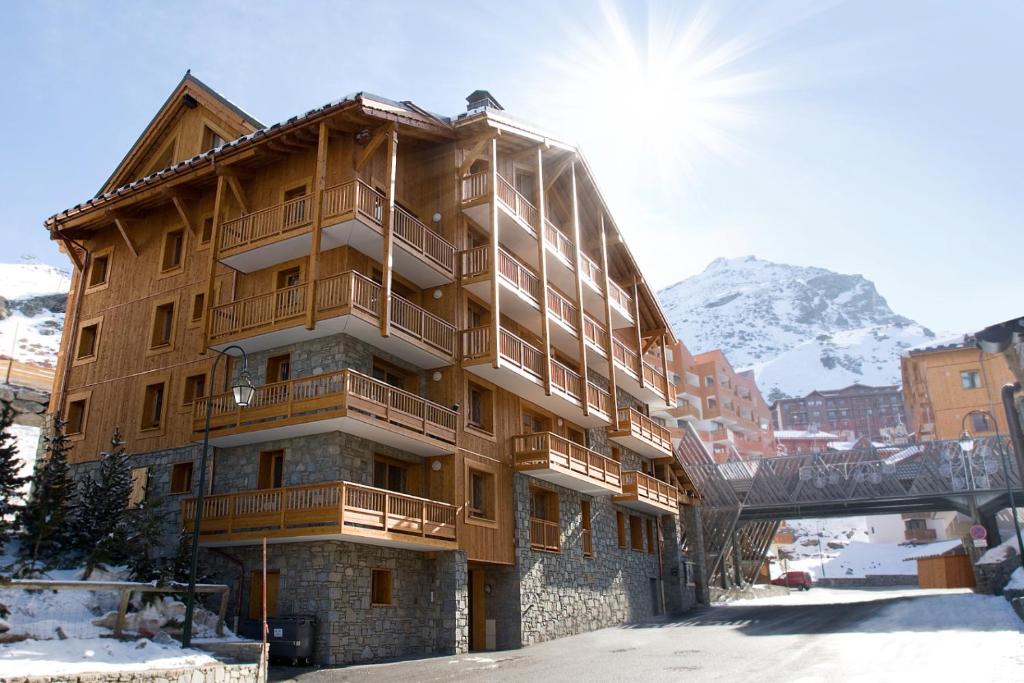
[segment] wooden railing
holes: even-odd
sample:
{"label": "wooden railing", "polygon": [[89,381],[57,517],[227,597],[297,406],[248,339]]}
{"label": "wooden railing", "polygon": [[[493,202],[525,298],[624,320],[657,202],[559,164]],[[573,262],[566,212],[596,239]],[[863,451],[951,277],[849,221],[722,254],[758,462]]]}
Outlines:
{"label": "wooden railing", "polygon": [[581,264],[580,275],[584,280],[588,280],[596,287],[600,290],[602,279],[602,272],[598,264],[581,250]]}
{"label": "wooden railing", "polygon": [[[350,369],[257,386],[252,401],[246,409],[237,407],[230,391],[212,398],[211,428],[214,432],[250,427],[254,429],[273,427],[276,422],[323,413],[324,420],[330,418],[332,413],[344,410],[353,411],[397,426],[408,432],[423,435],[451,444],[456,443],[457,413],[440,405]],[[209,398],[200,398],[193,402],[193,430],[202,432]]]}
{"label": "wooden railing", "polygon": [[275,237],[302,227],[308,227],[311,222],[312,194],[304,196],[226,221],[221,225],[219,249],[222,252],[250,245],[268,238]]}
{"label": "wooden railing", "polygon": [[613,338],[613,357],[614,361],[635,378],[639,379],[641,375],[641,363],[639,354],[633,351],[623,344],[620,340]]}
{"label": "wooden railing", "polygon": [[531,517],[529,521],[530,527],[530,546],[534,549],[556,552],[560,551],[560,527],[559,523],[542,519],[541,518]]}
{"label": "wooden railing", "polygon": [[624,289],[614,282],[614,280],[609,279],[609,297],[613,305],[616,305],[628,320],[633,321],[634,316],[633,299]]}
{"label": "wooden railing", "polygon": [[618,462],[553,433],[545,432],[513,436],[513,449],[516,466],[529,470],[531,465],[564,470],[597,481],[606,483],[614,487],[619,487],[621,479],[621,467]]}
{"label": "wooden railing", "polygon": [[544,238],[546,243],[552,247],[557,254],[568,263],[571,268],[575,269],[575,244],[549,220],[545,220]]}
{"label": "wooden railing", "polygon": [[588,404],[591,411],[596,410],[609,417],[613,415],[614,403],[610,393],[592,382],[588,382]]}
{"label": "wooden railing", "polygon": [[596,349],[602,356],[606,355],[608,336],[606,328],[593,318],[585,313],[584,318],[584,335],[586,342]]}
{"label": "wooden railing", "polygon": [[551,317],[563,323],[575,334],[577,329],[579,318],[579,309],[565,297],[549,285],[547,292],[547,303],[549,314]]}
{"label": "wooden railing", "polygon": [[[275,329],[279,324],[294,320],[296,325],[306,311],[309,284],[302,284],[250,297],[214,307],[211,312],[210,342],[214,343],[230,337],[246,334],[256,334]],[[353,270],[316,281],[316,311],[318,320],[345,314],[354,309],[376,319],[380,317],[382,295],[381,286]],[[422,344],[450,356],[454,356],[456,330],[453,325],[393,293],[391,305],[392,326]]]}
{"label": "wooden railing", "polygon": [[488,194],[490,182],[490,171],[488,170],[468,175],[462,178],[462,202],[470,201],[480,199]]}
{"label": "wooden railing", "polygon": [[640,500],[645,500],[655,503],[675,508],[678,504],[679,493],[676,487],[639,471],[623,471],[622,476],[622,484],[623,496],[635,496]]}
{"label": "wooden railing", "polygon": [[511,212],[536,231],[539,225],[539,213],[536,207],[521,194],[514,187],[505,177],[499,174],[497,194],[499,200],[507,206]]}
{"label": "wooden railing", "polygon": [[[504,249],[499,249],[499,275],[509,286],[535,302],[539,305],[541,292],[541,283],[539,277],[528,267]],[[466,278],[478,277],[484,275],[490,275],[490,248],[487,244],[459,253],[460,261],[460,276]]]}
{"label": "wooden railing", "polygon": [[[363,536],[368,530],[449,541],[456,541],[456,507],[449,504],[344,481],[326,483],[216,495],[204,497],[200,528],[201,540],[229,540],[235,535],[267,533],[276,536],[343,533],[349,530]],[[182,511],[186,529],[191,530],[195,512],[195,498],[182,501]]]}
{"label": "wooden railing", "polygon": [[671,452],[672,447],[670,430],[649,417],[632,408],[622,406],[618,411],[618,419],[620,424],[628,424],[632,435],[647,441]]}
{"label": "wooden railing", "polygon": [[490,246],[485,244],[474,248],[459,252],[459,276],[462,278],[471,278],[489,274],[490,268]]}
{"label": "wooden railing", "polygon": [[642,365],[643,371],[644,385],[652,388],[667,398],[668,387],[667,379],[661,368],[644,361]]}
{"label": "wooden railing", "polygon": [[552,388],[556,388],[567,394],[574,399],[582,403],[583,397],[583,380],[580,374],[569,368],[555,359],[551,359],[550,364],[551,382]]}

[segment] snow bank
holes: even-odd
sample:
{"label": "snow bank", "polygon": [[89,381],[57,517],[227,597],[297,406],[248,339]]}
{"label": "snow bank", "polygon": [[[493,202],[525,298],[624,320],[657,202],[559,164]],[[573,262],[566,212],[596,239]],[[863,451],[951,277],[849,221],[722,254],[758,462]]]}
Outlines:
{"label": "snow bank", "polygon": [[817,555],[817,546],[813,546],[814,555],[803,556],[787,561],[788,570],[808,571],[816,578],[864,578],[869,575],[903,575],[912,576],[917,574],[917,563],[908,561],[920,556],[941,554],[962,544],[960,540],[952,540],[916,546],[912,545],[851,542],[845,548],[829,551],[823,547],[824,557],[820,559]]}
{"label": "snow bank", "polygon": [[137,641],[119,641],[111,639],[69,639],[65,640],[30,640],[0,646],[0,669],[5,677],[48,675],[65,675],[96,672],[143,671],[159,669],[179,669],[214,664],[217,660],[208,654],[194,649],[183,649],[175,643],[163,644],[144,639]]}
{"label": "snow bank", "polygon": [[1020,590],[1024,591],[1024,568],[1018,567],[1011,575],[1010,580],[1004,588],[1004,591],[1009,590]]}
{"label": "snow bank", "polygon": [[999,564],[1008,559],[1011,548],[1019,554],[1020,550],[1016,537],[1011,537],[1010,539],[988,550],[977,560],[976,564],[988,565],[989,564]]}

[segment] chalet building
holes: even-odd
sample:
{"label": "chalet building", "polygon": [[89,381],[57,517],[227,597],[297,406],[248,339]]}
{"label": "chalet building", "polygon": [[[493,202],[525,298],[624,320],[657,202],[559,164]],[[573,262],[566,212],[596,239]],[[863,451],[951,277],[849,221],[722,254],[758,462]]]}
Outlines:
{"label": "chalet building", "polygon": [[1000,394],[1002,385],[1016,381],[1005,355],[985,353],[978,349],[973,336],[967,335],[931,345],[910,349],[901,356],[901,371],[909,428],[921,441],[957,439],[962,432],[964,417],[972,410],[984,410],[995,418],[995,423],[983,415],[973,413],[964,426],[975,435],[993,435],[996,429],[1003,434],[1007,434],[1007,425]]}
{"label": "chalet building", "polygon": [[773,432],[777,453],[781,455],[792,455],[801,453],[829,451],[829,444],[837,442],[841,436],[831,432],[803,430],[777,430]]}
{"label": "chalet building", "polygon": [[[45,226],[75,262],[74,278],[51,408],[66,420],[77,474],[91,469],[117,427],[127,440],[139,493],[164,501],[172,539],[193,523],[206,416],[212,445],[200,532],[206,560],[239,595],[243,618],[258,614],[260,540],[269,540],[267,589],[271,614],[315,614],[317,660],[326,664],[522,645],[683,610],[695,592],[682,565],[680,515],[695,514],[668,429],[650,416],[677,403],[665,362],[650,363],[646,354],[675,344],[668,323],[609,212],[578,150],[514,119],[485,91],[472,94],[467,112],[444,118],[409,103],[358,93],[267,127],[187,74],[95,197],[49,218]],[[247,373],[256,389],[249,407],[237,408],[230,390]]]}
{"label": "chalet building", "polygon": [[[757,386],[752,371],[736,372],[720,349],[693,356],[680,340],[666,349],[669,380],[676,386],[677,405],[664,408],[654,407],[653,414],[668,425],[676,441],[680,436],[680,430],[690,423],[715,459],[720,462],[741,458],[770,456],[775,454],[775,444],[771,428],[769,408]],[[652,352],[655,359],[661,354],[659,349]]]}
{"label": "chalet building", "polygon": [[780,399],[771,404],[771,413],[774,428],[782,430],[819,430],[837,433],[845,439],[852,441],[862,437],[874,440],[881,439],[894,439],[898,433],[904,432],[906,421],[901,388],[897,385],[881,386],[855,384],[836,390],[814,390],[802,398]]}

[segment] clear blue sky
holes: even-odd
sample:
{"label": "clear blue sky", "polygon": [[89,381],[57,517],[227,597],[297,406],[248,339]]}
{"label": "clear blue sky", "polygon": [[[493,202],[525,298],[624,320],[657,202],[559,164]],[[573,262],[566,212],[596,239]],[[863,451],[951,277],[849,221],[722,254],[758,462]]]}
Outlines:
{"label": "clear blue sky", "polygon": [[25,255],[66,266],[43,232],[42,219],[93,195],[187,68],[267,124],[363,89],[451,115],[464,108],[464,96],[476,88],[489,88],[510,112],[581,145],[646,276],[659,288],[700,270],[715,257],[746,255],[864,275],[875,281],[894,309],[938,330],[969,330],[1024,313],[1021,259],[1024,207],[1024,92],[1022,86],[1024,2],[807,2],[612,3],[463,2],[219,2],[13,2],[5,7],[0,46],[5,75],[0,181],[6,190],[0,216],[3,262]]}

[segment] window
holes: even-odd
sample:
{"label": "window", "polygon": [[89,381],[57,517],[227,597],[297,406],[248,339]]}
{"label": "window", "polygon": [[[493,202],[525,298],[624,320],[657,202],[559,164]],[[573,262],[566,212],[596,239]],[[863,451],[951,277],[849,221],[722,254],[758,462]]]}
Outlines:
{"label": "window", "polygon": [[372,376],[376,379],[396,388],[405,390],[414,389],[413,383],[416,381],[415,375],[382,360],[378,358],[373,358]]}
{"label": "window", "polygon": [[211,241],[213,234],[213,216],[207,216],[202,219],[201,231],[200,234],[201,235],[200,240],[201,244],[207,244]]}
{"label": "window", "polygon": [[486,388],[474,382],[467,382],[467,402],[466,419],[468,425],[475,428],[488,433],[493,433],[493,392]]}
{"label": "window", "polygon": [[145,467],[131,469],[131,486],[128,504],[128,508],[137,508],[146,498],[149,475],[149,468]]}
{"label": "window", "polygon": [[617,542],[619,548],[626,548],[625,516],[622,511],[616,511]]}
{"label": "window", "polygon": [[994,431],[994,427],[991,421],[986,414],[974,413],[971,415],[972,431],[976,433],[986,432],[990,432]]}
{"label": "window", "polygon": [[643,530],[641,518],[636,515],[630,515],[629,520],[629,525],[631,548],[636,551],[643,551],[644,547],[643,538]]}
{"label": "window", "polygon": [[546,489],[532,488],[530,492],[530,540],[531,548],[555,552],[560,551],[559,497],[557,493]]}
{"label": "window", "polygon": [[617,462],[621,463],[621,447],[617,446],[611,446],[611,459]]}
{"label": "window", "polygon": [[522,409],[522,433],[526,434],[547,432],[550,431],[550,421],[544,416],[526,409]]}
{"label": "window", "polygon": [[567,425],[566,430],[566,435],[569,440],[578,445],[586,447],[586,434],[581,430]]}
{"label": "window", "polygon": [[923,530],[927,528],[926,520],[922,519],[909,519],[905,521],[905,528],[908,530]]}
{"label": "window", "polygon": [[286,202],[303,197],[307,194],[306,184],[304,183],[284,190],[283,197],[283,201]]}
{"label": "window", "polygon": [[371,569],[371,606],[381,607],[381,606],[393,606],[392,577],[392,571],[388,569]]}
{"label": "window", "polygon": [[200,292],[193,295],[192,308],[190,318],[191,322],[196,323],[202,319],[205,300],[205,293]]}
{"label": "window", "polygon": [[488,324],[490,319],[489,311],[482,306],[472,301],[467,301],[467,329],[470,329],[484,326]]}
{"label": "window", "polygon": [[174,320],[174,312],[175,304],[172,302],[167,302],[157,306],[155,310],[151,338],[150,348],[155,349],[170,346],[173,340]]}
{"label": "window", "polygon": [[649,554],[653,554],[656,552],[657,540],[655,533],[655,527],[653,522],[650,518],[646,520],[647,548]]}
{"label": "window", "polygon": [[161,382],[148,385],[145,388],[143,400],[142,417],[140,427],[143,430],[155,430],[161,428],[163,421],[163,413],[165,393],[165,382]]}
{"label": "window", "polygon": [[580,500],[581,516],[581,548],[583,557],[588,558],[593,557],[593,542],[591,520],[591,504],[589,500]]}
{"label": "window", "polygon": [[203,150],[210,150],[222,146],[225,141],[218,133],[208,126],[204,126],[203,131]]}
{"label": "window", "polygon": [[469,479],[468,483],[469,491],[469,515],[475,518],[489,520],[495,520],[494,500],[495,496],[495,477],[493,473],[471,468],[469,472]]}
{"label": "window", "polygon": [[373,486],[379,488],[400,493],[410,493],[409,480],[410,464],[379,456],[374,457],[374,479]]}
{"label": "window", "polygon": [[294,286],[299,284],[301,280],[301,268],[296,266],[280,270],[276,274],[276,289],[283,289]]}
{"label": "window", "polygon": [[90,288],[98,287],[107,284],[109,275],[110,263],[110,250],[106,250],[106,253],[94,255],[90,263],[87,285]]}
{"label": "window", "polygon": [[100,326],[98,322],[83,325],[79,332],[78,346],[76,352],[76,360],[90,359],[95,358],[97,348]]}
{"label": "window", "polygon": [[192,486],[193,468],[194,466],[192,461],[175,463],[172,467],[170,490],[170,494],[175,494],[190,493]]}
{"label": "window", "polygon": [[161,260],[161,272],[164,273],[181,268],[184,255],[184,246],[185,236],[183,227],[169,232],[165,234]]}
{"label": "window", "polygon": [[284,450],[262,451],[260,455],[257,488],[261,489],[280,488],[283,484],[283,474]]}
{"label": "window", "polygon": [[531,203],[536,203],[535,194],[535,176],[532,172],[522,171],[517,169],[514,173],[515,189]]}
{"label": "window", "polygon": [[182,406],[192,405],[195,400],[204,397],[206,390],[205,384],[206,380],[206,373],[199,373],[201,374],[191,375],[186,377],[182,396]]}
{"label": "window", "polygon": [[290,354],[284,354],[268,358],[266,368],[267,383],[271,383],[287,381],[290,377]]}
{"label": "window", "polygon": [[962,388],[967,389],[971,389],[980,388],[981,384],[980,375],[978,371],[970,370],[972,371],[963,371],[960,373]]}
{"label": "window", "polygon": [[84,429],[86,415],[87,399],[83,399],[72,400],[68,404],[65,429],[65,433],[70,436],[83,433]]}

